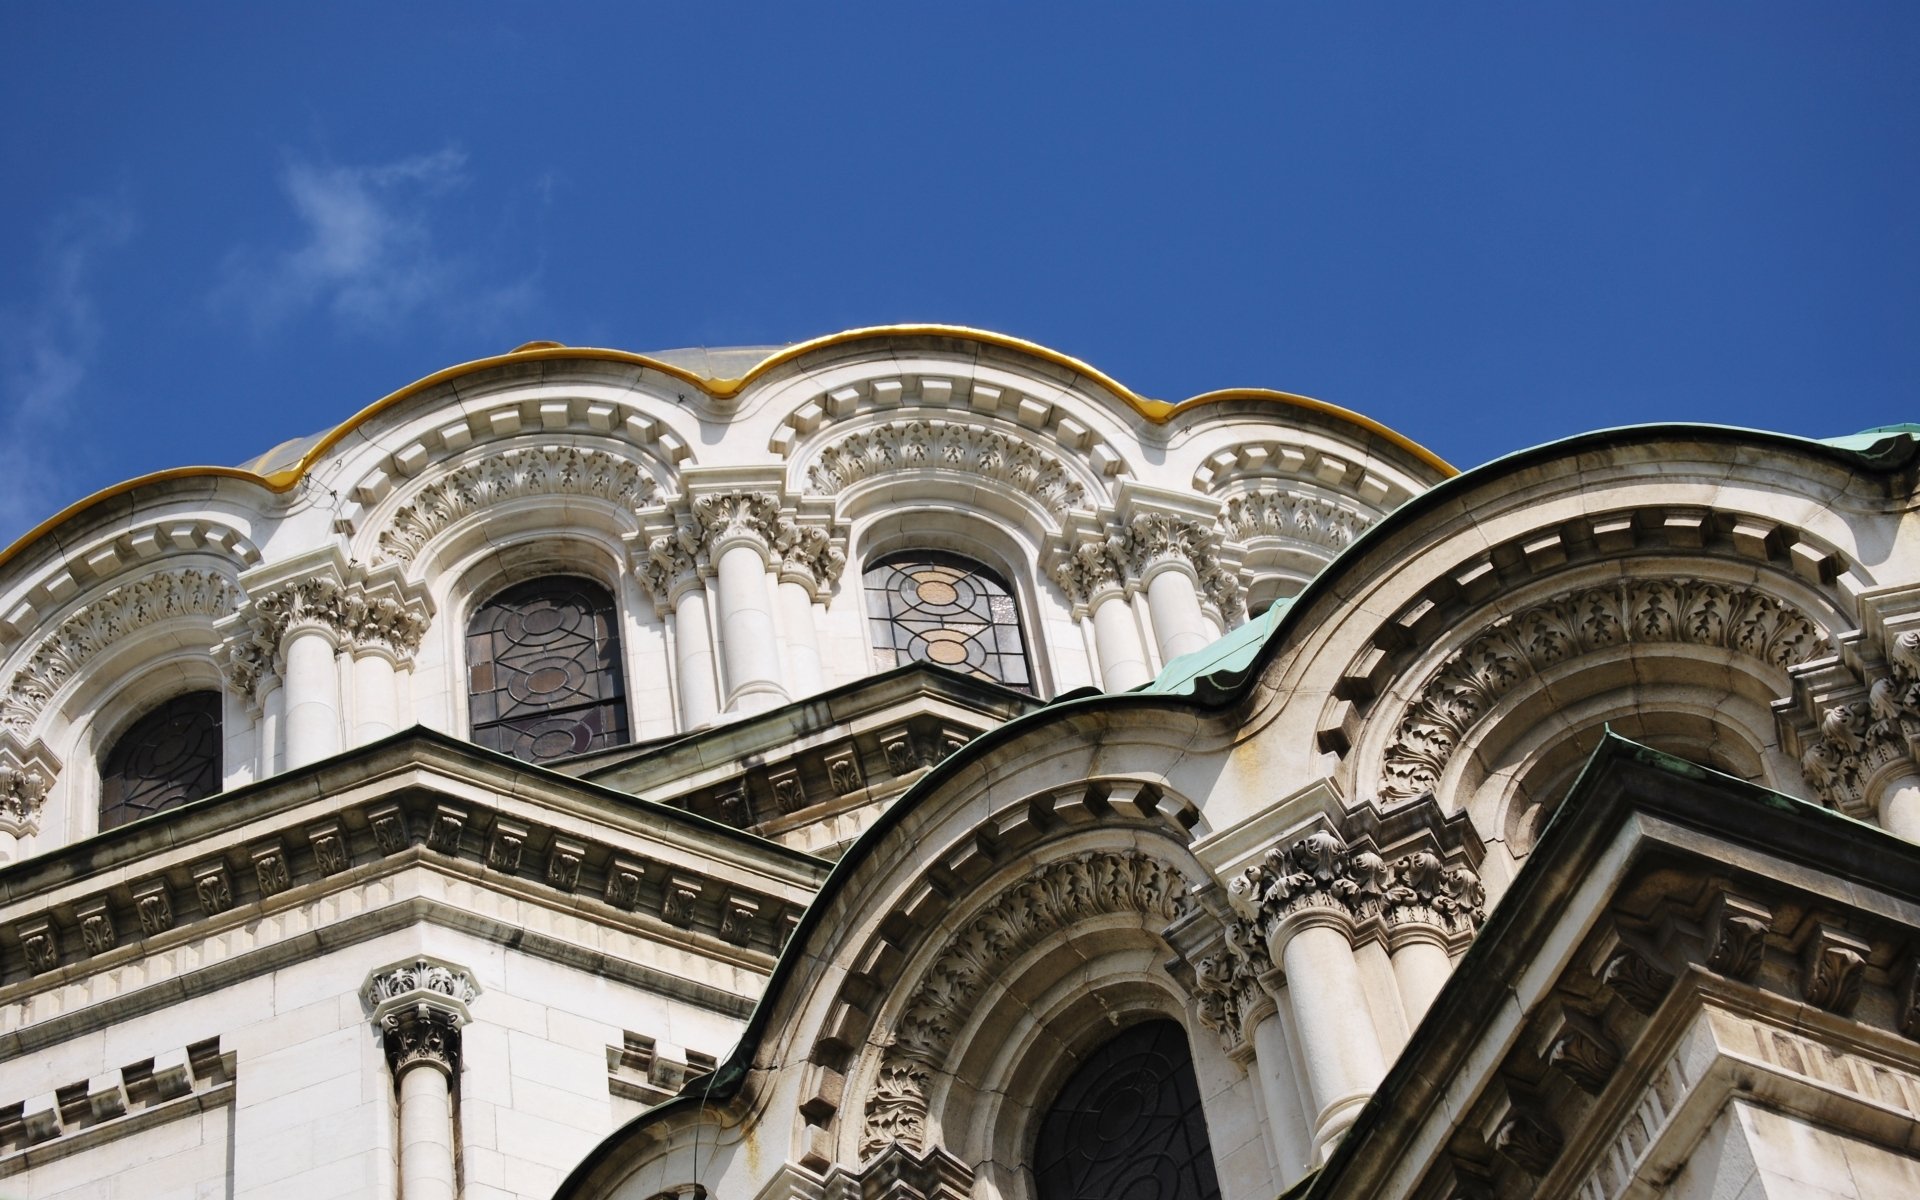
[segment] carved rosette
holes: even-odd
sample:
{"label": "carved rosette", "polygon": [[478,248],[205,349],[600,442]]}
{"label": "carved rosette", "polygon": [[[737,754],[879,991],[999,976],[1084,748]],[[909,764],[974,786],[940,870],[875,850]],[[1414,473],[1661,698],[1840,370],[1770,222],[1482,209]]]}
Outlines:
{"label": "carved rosette", "polygon": [[863,1162],[897,1141],[916,1149],[924,1148],[927,1086],[934,1072],[943,1068],[960,1029],[987,988],[1001,978],[1007,965],[1049,936],[1080,921],[1103,914],[1135,913],[1169,923],[1182,914],[1186,901],[1186,879],[1170,864],[1137,852],[1096,851],[1044,865],[1022,881],[1001,892],[948,940],[909,995],[885,1042],[883,1058],[866,1094],[860,1151]]}
{"label": "carved rosette", "polygon": [[1262,537],[1273,537],[1307,543],[1337,554],[1372,524],[1372,518],[1313,496],[1296,494],[1277,487],[1234,496],[1226,501],[1221,520],[1223,534],[1228,541],[1243,542]]}
{"label": "carved rosette", "polygon": [[113,589],[68,616],[28,657],[11,679],[5,699],[0,704],[0,727],[23,734],[35,724],[53,694],[91,658],[130,633],[173,618],[197,616],[218,620],[233,612],[242,596],[236,583],[210,571],[188,569],[155,573]]}
{"label": "carved rosette", "polygon": [[807,472],[806,492],[811,495],[831,496],[863,479],[904,469],[941,469],[1002,482],[1041,503],[1057,520],[1086,505],[1086,490],[1060,459],[1017,438],[988,428],[935,421],[901,420],[881,424],[849,435],[823,448]]}
{"label": "carved rosette", "polygon": [[1719,648],[1752,657],[1784,672],[1825,652],[1828,639],[1809,617],[1777,598],[1751,588],[1705,582],[1636,580],[1574,591],[1500,619],[1450,657],[1424,684],[1401,720],[1385,752],[1379,791],[1386,801],[1409,798],[1434,789],[1466,735],[1510,690],[1554,665],[1581,655],[1631,644],[1689,644]]}
{"label": "carved rosette", "polygon": [[434,536],[461,518],[496,504],[521,497],[556,495],[598,497],[626,510],[636,510],[653,502],[655,483],[638,464],[603,451],[570,446],[543,446],[508,450],[470,463],[429,484],[396,511],[377,540],[376,562],[409,563]]}
{"label": "carved rosette", "polygon": [[453,1080],[459,1077],[461,1028],[470,1020],[469,1005],[479,996],[479,989],[465,969],[422,957],[372,973],[362,991],[372,1010],[372,1019],[382,1034],[386,1055],[396,1083],[404,1072],[417,1066],[430,1066]]}

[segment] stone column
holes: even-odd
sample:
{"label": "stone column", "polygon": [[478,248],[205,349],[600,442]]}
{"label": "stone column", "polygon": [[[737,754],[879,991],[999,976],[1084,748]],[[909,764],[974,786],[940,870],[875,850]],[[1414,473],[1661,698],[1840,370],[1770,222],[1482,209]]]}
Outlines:
{"label": "stone column", "polygon": [[1433,925],[1422,922],[1395,926],[1389,938],[1389,954],[1410,1030],[1416,1026],[1451,974],[1452,964],[1445,931]]}
{"label": "stone column", "polygon": [[399,1193],[403,1200],[454,1200],[456,1189],[453,1097],[460,1076],[461,1028],[471,1020],[468,1007],[480,992],[466,970],[422,957],[372,973],[363,992],[373,1010],[373,1018],[382,1035],[387,1060],[394,1077],[399,1113]]}
{"label": "stone column", "polygon": [[725,706],[728,712],[755,713],[786,703],[790,697],[782,678],[781,647],[771,602],[768,569],[778,507],[773,497],[762,493],[732,492],[698,496],[691,507],[701,531],[702,547],[715,568],[720,651],[726,677]]}
{"label": "stone column", "polygon": [[1109,550],[1146,594],[1149,613],[1162,663],[1207,646],[1213,639],[1214,629],[1202,607],[1202,587],[1206,587],[1209,600],[1222,610],[1224,619],[1239,607],[1238,585],[1219,564],[1213,532],[1194,519],[1166,512],[1146,511],[1135,514],[1109,541]]}
{"label": "stone column", "polygon": [[389,580],[364,588],[356,587],[348,600],[349,635],[353,649],[349,679],[353,694],[353,725],[351,745],[362,745],[382,738],[411,722],[399,707],[400,673],[409,669],[431,617],[424,591],[403,588],[398,581]]}
{"label": "stone column", "polygon": [[[1354,922],[1341,909],[1314,906],[1297,910],[1269,935],[1269,952],[1284,974],[1285,986],[1279,990],[1294,1018],[1313,1103],[1312,1129],[1315,1161],[1322,1163],[1385,1075],[1385,1063],[1370,1014],[1351,942]],[[1262,981],[1272,988],[1279,982],[1270,975]]]}
{"label": "stone column", "polygon": [[335,661],[340,637],[329,624],[310,617],[289,623],[283,640],[285,715],[283,722],[286,750],[283,764],[290,770],[337,753],[342,748],[340,713],[339,676]]}
{"label": "stone column", "polygon": [[364,649],[353,657],[352,664],[355,721],[351,743],[356,746],[371,743],[396,731],[398,718],[396,700],[396,663],[386,650]]}
{"label": "stone column", "polygon": [[1920,842],[1920,773],[1909,771],[1887,781],[1881,786],[1877,807],[1882,827],[1898,836],[1911,841]]}
{"label": "stone column", "polygon": [[1093,626],[1094,644],[1102,688],[1110,692],[1125,691],[1151,680],[1153,674],[1127,599],[1122,565],[1104,541],[1085,541],[1060,558],[1051,573],[1071,603],[1086,614]]}
{"label": "stone column", "polygon": [[794,518],[781,516],[776,523],[774,550],[779,562],[776,595],[792,693],[796,698],[816,694],[826,686],[813,604],[831,591],[845,564],[845,554],[829,528],[817,523],[802,524]]}
{"label": "stone column", "polygon": [[682,730],[692,729],[709,723],[719,710],[708,599],[702,577],[698,531],[687,521],[670,532],[655,535],[648,541],[644,563],[635,563],[642,581],[653,600],[656,612],[674,617],[674,664]]}

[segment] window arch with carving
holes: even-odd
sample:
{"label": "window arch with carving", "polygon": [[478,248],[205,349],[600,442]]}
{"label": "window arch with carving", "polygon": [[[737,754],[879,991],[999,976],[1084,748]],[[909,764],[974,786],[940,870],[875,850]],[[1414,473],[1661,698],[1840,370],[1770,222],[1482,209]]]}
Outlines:
{"label": "window arch with carving", "polygon": [[628,742],[628,729],[616,607],[609,591],[593,581],[573,576],[547,576],[511,586],[477,607],[468,625],[467,646],[471,735],[476,743],[528,762],[542,762]]}
{"label": "window arch with carving", "polygon": [[1131,1200],[1218,1200],[1220,1192],[1190,1050],[1181,1024],[1160,1018],[1131,1027],[1094,1049],[1063,1085],[1042,1120],[1032,1161],[1037,1200],[1100,1200],[1123,1196]]}
{"label": "window arch with carving", "polygon": [[1031,667],[1016,599],[1004,580],[981,563],[959,555],[937,551],[903,551],[880,558],[866,569],[864,580],[874,647],[880,668],[887,669],[915,662],[930,662],[1025,691],[1034,691]]}
{"label": "window arch with carving", "polygon": [[222,697],[217,691],[197,691],[174,696],[140,717],[115,741],[101,761],[101,794],[100,829],[105,830],[218,793],[222,787]]}

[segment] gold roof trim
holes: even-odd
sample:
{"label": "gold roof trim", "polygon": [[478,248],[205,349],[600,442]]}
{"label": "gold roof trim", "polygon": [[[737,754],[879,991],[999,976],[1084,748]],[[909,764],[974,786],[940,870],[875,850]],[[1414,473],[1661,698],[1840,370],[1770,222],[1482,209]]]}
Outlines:
{"label": "gold roof trim", "polygon": [[263,475],[236,467],[186,466],[149,473],[102,489],[69,505],[31,529],[0,552],[0,567],[52,530],[86,509],[144,486],[185,478],[230,478],[256,484],[275,494],[291,490],[314,462],[361,425],[391,407],[450,380],[512,363],[566,360],[604,361],[646,367],[678,379],[718,399],[728,399],[768,372],[817,351],[867,340],[921,336],[947,337],[1015,351],[1066,368],[1089,379],[1124,401],[1147,421],[1160,425],[1201,406],[1235,400],[1256,400],[1276,402],[1328,415],[1386,440],[1446,477],[1459,472],[1432,452],[1377,421],[1334,404],[1291,393],[1258,388],[1214,390],[1174,403],[1144,397],[1087,362],[1031,341],[983,330],[940,324],[898,324],[849,330],[794,344],[769,355],[737,378],[710,378],[642,353],[533,340],[509,352],[444,368],[373,401],[321,437],[292,466]]}

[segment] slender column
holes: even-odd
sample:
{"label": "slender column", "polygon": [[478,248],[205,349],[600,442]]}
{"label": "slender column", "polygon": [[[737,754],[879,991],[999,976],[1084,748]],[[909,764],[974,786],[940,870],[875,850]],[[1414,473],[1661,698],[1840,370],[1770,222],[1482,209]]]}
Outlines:
{"label": "slender column", "polygon": [[793,690],[795,696],[810,696],[822,690],[825,685],[813,608],[812,590],[806,583],[783,574],[776,589]]}
{"label": "slender column", "polygon": [[1302,1137],[1303,1127],[1298,1089],[1292,1084],[1295,1072],[1282,1021],[1270,1003],[1264,1010],[1251,1018],[1253,1025],[1251,1036],[1255,1052],[1255,1072],[1258,1076],[1266,1109],[1273,1147],[1282,1172],[1282,1183],[1289,1183],[1303,1176],[1312,1165],[1312,1150]]}
{"label": "slender column", "polygon": [[285,720],[285,690],[277,677],[270,677],[260,685],[266,690],[261,702],[261,734],[259,750],[260,778],[267,778],[284,769],[284,756],[282,752]]}
{"label": "slender column", "polygon": [[1196,580],[1184,564],[1169,561],[1161,564],[1149,575],[1146,587],[1148,602],[1163,662],[1170,662],[1180,655],[1203,648],[1210,642],[1209,626],[1199,600]]}
{"label": "slender column", "polygon": [[674,609],[676,665],[683,727],[689,729],[708,724],[719,711],[708,596],[703,586],[696,579],[679,597]]}
{"label": "slender column", "polygon": [[1392,966],[1406,1014],[1409,1029],[1415,1028],[1452,973],[1452,964],[1445,931],[1432,925],[1422,923],[1397,926],[1391,935],[1389,946]]}
{"label": "slender column", "polygon": [[716,558],[721,651],[727,679],[727,711],[756,712],[779,706],[789,698],[781,679],[780,646],[769,595],[767,563],[763,544],[743,536],[721,541]]}
{"label": "slender column", "polygon": [[286,766],[289,770],[329,756],[341,750],[339,679],[335,659],[338,643],[334,631],[321,623],[308,621],[289,626],[283,643],[284,671]]}
{"label": "slender column", "polygon": [[354,726],[352,744],[356,746],[373,742],[394,732],[398,726],[396,686],[396,664],[383,649],[370,649],[352,659],[352,676],[354,692]]}
{"label": "slender column", "polygon": [[1312,1133],[1316,1163],[1324,1161],[1385,1074],[1385,1062],[1367,1009],[1363,987],[1351,944],[1351,919],[1337,909],[1311,908],[1299,911],[1270,937],[1270,953],[1286,975],[1284,994],[1297,1028],[1313,1106]]}
{"label": "slender column", "polygon": [[1132,612],[1123,592],[1117,589],[1108,589],[1089,602],[1103,687],[1107,691],[1125,691],[1149,681],[1153,676]]}
{"label": "slender column", "polygon": [[461,1067],[461,1028],[470,1021],[468,1006],[480,993],[466,970],[423,958],[373,972],[363,990],[382,1035],[389,1066],[395,1078],[399,1132],[399,1190],[402,1200],[455,1200],[454,1148],[456,1143],[453,1098]]}

